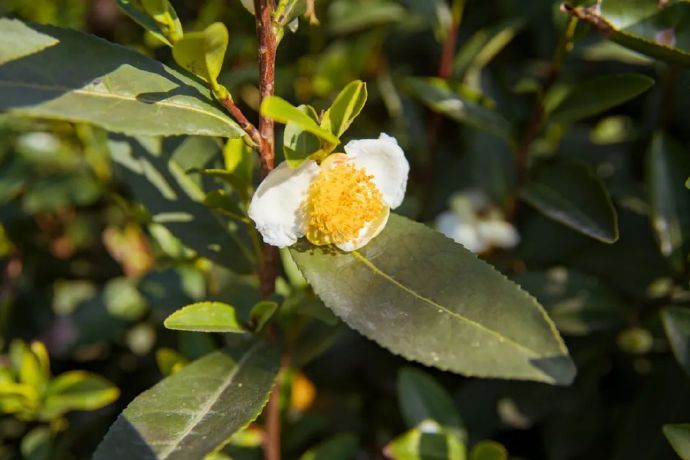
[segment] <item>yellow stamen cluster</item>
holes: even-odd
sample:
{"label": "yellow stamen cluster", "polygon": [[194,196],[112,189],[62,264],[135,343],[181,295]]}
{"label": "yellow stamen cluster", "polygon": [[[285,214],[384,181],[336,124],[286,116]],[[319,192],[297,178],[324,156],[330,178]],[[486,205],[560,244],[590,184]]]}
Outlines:
{"label": "yellow stamen cluster", "polygon": [[306,236],[311,243],[317,245],[337,244],[349,242],[355,239],[363,227],[380,216],[385,206],[382,195],[373,182],[373,176],[367,175],[364,169],[357,169],[344,154],[335,154],[324,161],[319,174],[313,181],[309,188],[306,203],[306,214],[308,225]]}

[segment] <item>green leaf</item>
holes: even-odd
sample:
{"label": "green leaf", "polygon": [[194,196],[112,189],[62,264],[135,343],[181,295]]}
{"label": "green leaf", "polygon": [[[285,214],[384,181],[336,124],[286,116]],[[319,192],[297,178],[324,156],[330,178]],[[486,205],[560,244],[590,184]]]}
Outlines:
{"label": "green leaf", "polygon": [[231,197],[226,190],[220,189],[218,190],[214,190],[206,194],[203,202],[206,206],[219,211],[236,219],[245,219],[245,212],[240,207],[236,200]]}
{"label": "green leaf", "polygon": [[234,307],[221,302],[200,302],[183,307],[176,311],[166,318],[164,322],[164,326],[169,329],[186,331],[205,332],[216,332],[243,333],[247,331],[241,324]]}
{"label": "green leaf", "polygon": [[[4,19],[0,21],[0,38],[3,41],[0,47],[0,65],[7,63],[7,62],[27,56],[58,44],[59,40],[49,35],[39,33],[33,30],[27,25],[19,21]],[[31,40],[26,40],[25,36],[31,36]]]}
{"label": "green leaf", "polygon": [[546,165],[538,169],[534,177],[520,194],[521,198],[548,217],[591,237],[606,243],[614,243],[618,238],[617,215],[607,191],[603,183],[588,166],[578,163],[559,162]]}
{"label": "green leaf", "polygon": [[362,249],[347,253],[323,247],[314,247],[303,241],[291,248],[291,254],[304,275],[325,304],[350,326],[396,354],[441,369],[474,376],[535,380],[559,384],[570,384],[575,374],[575,368],[556,329],[537,301],[476,256],[451,240],[423,225],[392,214],[383,232]]}
{"label": "green leaf", "polygon": [[48,427],[44,426],[40,426],[35,428],[34,428],[22,438],[20,449],[23,460],[49,460],[51,457],[53,439],[53,435]]}
{"label": "green leaf", "polygon": [[554,122],[571,123],[590,116],[598,114],[634,98],[646,91],[654,85],[654,80],[645,75],[630,73],[624,74],[600,76],[577,84],[568,90],[564,97],[558,101],[552,102],[550,106],[547,98],[547,114]]}
{"label": "green leaf", "polygon": [[634,2],[627,0],[603,0],[597,4],[597,8],[567,7],[567,11],[579,19],[590,24],[607,38],[623,46],[643,54],[660,60],[687,66],[690,65],[690,31],[687,20],[690,9],[690,2],[681,1],[658,2],[654,0],[638,0]]}
{"label": "green leaf", "polygon": [[436,78],[407,78],[404,86],[411,95],[418,99],[432,110],[456,121],[490,133],[509,142],[512,135],[512,129],[508,120],[498,113],[482,106],[458,94],[450,88],[444,80]]}
{"label": "green leaf", "polygon": [[675,451],[682,460],[690,460],[690,424],[667,424],[662,427],[663,432]]}
{"label": "green leaf", "polygon": [[274,96],[270,96],[263,99],[260,109],[261,114],[282,123],[292,122],[303,129],[332,144],[337,145],[340,140],[330,132],[322,128],[308,115],[280,97]]}
{"label": "green leaf", "polygon": [[367,0],[366,8],[362,8],[362,5],[356,2],[345,1],[333,2],[329,9],[329,23],[330,31],[336,34],[346,34],[361,31],[364,29],[384,24],[403,21],[407,13],[404,7],[394,0]]}
{"label": "green leaf", "polygon": [[347,85],[338,95],[330,107],[324,114],[321,123],[321,127],[333,133],[336,137],[340,138],[344,132],[348,129],[354,119],[358,116],[365,104],[367,99],[367,91],[366,84],[359,80],[355,80]]}
{"label": "green leaf", "polygon": [[229,39],[228,30],[223,23],[217,22],[208,26],[204,31],[187,33],[175,44],[172,51],[174,59],[179,65],[197,75],[206,81],[212,84],[214,88],[218,86],[217,78],[221,71]]}
{"label": "green leaf", "polygon": [[249,328],[255,332],[260,332],[273,316],[280,306],[275,301],[260,301],[253,306],[249,314]]}
{"label": "green leaf", "polygon": [[353,435],[348,433],[343,433],[329,438],[315,447],[310,449],[301,456],[299,460],[349,460],[353,459],[357,456],[358,446],[357,438]]}
{"label": "green leaf", "polygon": [[688,375],[690,375],[690,308],[684,307],[670,306],[661,311],[661,316],[665,330],[675,358]]}
{"label": "green leaf", "polygon": [[481,441],[473,447],[470,453],[470,460],[508,460],[508,453],[504,446],[494,441]]}
{"label": "green leaf", "polygon": [[173,44],[183,36],[183,32],[181,24],[176,12],[168,0],[139,0],[147,14],[150,15],[160,28],[164,36]]}
{"label": "green leaf", "polygon": [[233,174],[244,182],[246,188],[252,181],[253,164],[252,159],[253,150],[244,140],[240,138],[235,139],[229,139],[226,143],[223,149],[223,155],[225,162],[225,170]]}
{"label": "green leaf", "polygon": [[430,418],[446,428],[462,428],[463,425],[454,402],[444,388],[432,377],[423,371],[410,367],[405,367],[400,370],[397,383],[399,404],[404,420],[409,427],[413,427]]}
{"label": "green leaf", "polygon": [[467,79],[475,78],[481,70],[503,50],[524,27],[525,23],[524,19],[511,19],[489,28],[481,29],[470,37],[462,46],[454,59],[453,68],[453,76],[456,81],[460,81],[467,75]]}
{"label": "green leaf", "polygon": [[687,264],[686,257],[690,248],[690,193],[685,189],[683,184],[690,171],[690,158],[686,150],[665,134],[657,133],[653,139],[648,152],[647,173],[647,184],[651,209],[651,220],[658,242],[661,253],[669,259],[673,267],[680,272]]}
{"label": "green leaf", "polygon": [[175,11],[167,0],[116,0],[117,5],[132,19],[149,32],[159,40],[169,46],[183,35],[182,27]]}
{"label": "green leaf", "polygon": [[[288,121],[285,127],[283,139],[283,150],[284,156],[288,164],[292,168],[298,168],[302,162],[321,149],[321,140],[296,122]],[[300,105],[297,109],[309,116],[314,122],[318,122],[318,116],[313,108],[307,105]]]}
{"label": "green leaf", "polygon": [[166,378],[137,397],[116,420],[94,454],[94,460],[149,459],[165,460],[201,458],[225,442],[232,434],[248,424],[258,416],[266,402],[278,372],[280,356],[277,348],[264,342],[249,342],[240,347],[215,351],[188,365],[178,372]]}
{"label": "green leaf", "polygon": [[464,444],[452,433],[446,430],[434,421],[427,420],[398,437],[385,446],[384,453],[386,457],[396,460],[466,460],[466,449]]}
{"label": "green leaf", "polygon": [[168,348],[161,348],[156,351],[156,363],[163,376],[168,376],[173,374],[181,369],[188,364],[188,359],[175,350]]}
{"label": "green leaf", "polygon": [[90,122],[111,131],[147,135],[166,135],[193,134],[210,136],[239,137],[244,134],[236,123],[217,108],[203,85],[181,73],[133,51],[92,36],[71,30],[31,24],[17,31],[17,21],[0,18],[0,53],[6,53],[13,42],[18,39],[30,46],[43,46],[47,37],[59,40],[59,43],[19,59],[0,65],[0,109],[23,115],[61,120]]}
{"label": "green leaf", "polygon": [[203,170],[207,164],[220,156],[220,147],[216,141],[207,137],[171,138],[129,138],[122,136],[112,136],[108,144],[118,178],[129,186],[135,201],[144,205],[154,222],[162,225],[187,246],[200,255],[240,273],[248,273],[251,269],[252,254],[240,238],[241,233],[232,229],[221,217],[203,204],[205,195],[199,175],[189,175],[184,171]]}
{"label": "green leaf", "polygon": [[48,420],[58,417],[70,411],[77,410],[95,410],[114,402],[119,396],[120,392],[112,383],[99,375],[83,371],[68,371],[56,377],[48,386],[42,411],[42,419]]}
{"label": "green leaf", "polygon": [[586,335],[596,331],[613,330],[624,324],[627,311],[627,303],[619,294],[595,277],[561,267],[557,267],[546,271],[530,271],[517,275],[513,279],[525,289],[537,298],[547,311],[561,333],[572,335]]}

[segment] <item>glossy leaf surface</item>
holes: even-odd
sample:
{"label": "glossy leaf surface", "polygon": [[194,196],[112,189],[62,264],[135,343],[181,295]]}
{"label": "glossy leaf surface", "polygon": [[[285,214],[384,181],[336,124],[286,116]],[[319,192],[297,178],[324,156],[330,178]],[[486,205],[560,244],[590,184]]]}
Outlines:
{"label": "glossy leaf surface", "polygon": [[317,248],[302,242],[290,250],[295,262],[324,303],[351,327],[393,352],[411,360],[466,375],[535,380],[566,385],[574,378],[575,368],[556,329],[537,301],[466,249],[427,227],[396,215],[391,215],[384,231],[362,249],[348,253],[325,248]]}
{"label": "glossy leaf surface", "polygon": [[215,351],[188,365],[140,395],[128,406],[111,427],[94,455],[94,460],[104,460],[129,458],[163,460],[201,458],[226,441],[229,436],[256,418],[267,400],[279,367],[279,353],[275,348],[262,342],[247,343],[240,347]]}
{"label": "glossy leaf surface", "polygon": [[[16,21],[0,17],[0,52],[5,53],[16,39],[30,46],[43,47],[48,37],[60,41],[55,45],[0,65],[0,109],[24,115],[71,121],[83,121],[98,125],[115,132],[149,135],[169,135],[191,134],[230,137],[238,137],[243,133],[238,125],[221,111],[209,97],[207,89],[186,75],[128,49],[93,36],[70,30],[48,26],[30,25],[19,29]],[[12,36],[12,41],[6,40],[6,36]]]}

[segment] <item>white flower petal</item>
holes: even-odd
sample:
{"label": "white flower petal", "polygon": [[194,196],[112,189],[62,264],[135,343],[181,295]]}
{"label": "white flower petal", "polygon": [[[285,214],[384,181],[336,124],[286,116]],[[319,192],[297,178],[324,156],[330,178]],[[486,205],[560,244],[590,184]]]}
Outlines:
{"label": "white flower petal", "polygon": [[358,168],[364,168],[373,178],[374,183],[382,194],[385,202],[393,209],[397,208],[402,202],[405,193],[409,169],[409,164],[402,150],[394,138],[382,133],[378,139],[372,139],[354,140],[347,143],[344,148],[348,156]]}
{"label": "white flower petal", "polygon": [[292,169],[284,162],[274,169],[260,184],[251,200],[248,211],[248,215],[255,223],[265,242],[278,247],[285,247],[293,244],[305,234],[305,218],[303,210],[303,206],[309,186],[320,169],[316,162],[307,159],[298,169]]}
{"label": "white flower petal", "polygon": [[481,239],[483,239],[488,244],[492,246],[508,249],[515,247],[520,242],[520,237],[514,226],[509,222],[501,220],[482,220],[477,225],[477,231]]}
{"label": "white flower petal", "polygon": [[488,246],[481,236],[479,235],[476,223],[472,220],[463,219],[455,213],[451,211],[447,211],[438,215],[436,221],[436,227],[438,231],[462,245],[467,249],[475,253],[483,252]]}
{"label": "white flower petal", "polygon": [[361,248],[374,238],[382,231],[386,224],[390,214],[390,208],[385,207],[377,219],[366,224],[359,232],[358,236],[352,241],[344,243],[336,244],[338,248],[346,252],[350,252]]}

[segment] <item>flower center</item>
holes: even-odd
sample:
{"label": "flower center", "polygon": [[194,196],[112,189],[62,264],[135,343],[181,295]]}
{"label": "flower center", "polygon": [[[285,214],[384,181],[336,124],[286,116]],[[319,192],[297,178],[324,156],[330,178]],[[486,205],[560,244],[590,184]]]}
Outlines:
{"label": "flower center", "polygon": [[344,154],[335,154],[330,156],[322,163],[320,173],[312,182],[308,190],[306,205],[308,225],[306,236],[311,243],[317,245],[337,244],[349,242],[355,239],[366,225],[379,217],[385,206],[382,195],[373,182],[373,176],[366,174],[365,169],[357,169]]}

